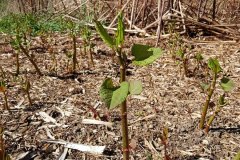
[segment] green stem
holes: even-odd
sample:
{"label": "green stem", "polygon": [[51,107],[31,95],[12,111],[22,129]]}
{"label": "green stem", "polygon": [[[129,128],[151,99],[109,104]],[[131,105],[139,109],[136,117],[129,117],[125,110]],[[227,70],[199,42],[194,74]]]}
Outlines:
{"label": "green stem", "polygon": [[208,133],[211,125],[213,121],[220,111],[220,107],[218,105],[218,107],[213,114],[213,116],[212,114],[208,121],[206,125],[205,132]]}
{"label": "green stem", "polygon": [[217,77],[217,73],[215,71],[213,81],[209,91],[208,94],[207,98],[202,111],[202,114],[199,126],[200,129],[203,129],[204,127],[205,120],[207,112],[211,98],[215,89],[216,81]]}

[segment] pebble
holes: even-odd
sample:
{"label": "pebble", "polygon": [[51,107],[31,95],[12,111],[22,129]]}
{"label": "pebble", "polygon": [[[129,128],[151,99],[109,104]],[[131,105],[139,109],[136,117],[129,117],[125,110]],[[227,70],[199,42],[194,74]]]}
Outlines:
{"label": "pebble", "polygon": [[209,143],[209,141],[207,140],[203,140],[202,143],[206,145],[210,144]]}

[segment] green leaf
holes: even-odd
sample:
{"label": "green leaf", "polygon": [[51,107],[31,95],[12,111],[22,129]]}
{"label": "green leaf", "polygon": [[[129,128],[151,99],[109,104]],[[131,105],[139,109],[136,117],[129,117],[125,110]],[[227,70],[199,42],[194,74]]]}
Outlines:
{"label": "green leaf", "polygon": [[234,160],[240,160],[240,150],[234,158]]}
{"label": "green leaf", "polygon": [[227,92],[232,90],[234,87],[235,86],[233,81],[226,77],[224,77],[221,79],[221,83],[220,84],[223,90]]}
{"label": "green leaf", "polygon": [[141,81],[137,80],[133,80],[129,82],[129,91],[131,95],[137,95],[141,94],[142,90],[142,85]]}
{"label": "green leaf", "polygon": [[95,21],[95,27],[98,32],[100,35],[100,36],[104,42],[108,45],[109,45],[110,48],[113,48],[115,44],[114,41],[110,35],[108,34],[106,30],[99,21],[95,20],[94,23]]}
{"label": "green leaf", "polygon": [[208,61],[208,66],[214,73],[218,73],[222,70],[220,66],[219,62],[217,58],[210,58]]}
{"label": "green leaf", "polygon": [[221,95],[220,96],[218,102],[218,103],[220,106],[221,107],[222,107],[226,104],[225,99],[225,94]]}
{"label": "green leaf", "polygon": [[127,82],[122,82],[120,85],[120,87],[116,87],[114,86],[111,78],[107,78],[103,83],[100,89],[100,95],[101,99],[105,102],[107,107],[110,109],[112,109],[116,107],[124,101],[128,95],[129,83]]}
{"label": "green leaf", "polygon": [[118,25],[116,35],[116,45],[117,47],[121,46],[124,42],[124,28],[123,17],[123,13],[121,12],[118,17]]}
{"label": "green leaf", "polygon": [[114,87],[112,80],[113,79],[108,78],[106,79],[105,80],[101,86],[100,91],[100,95],[101,99],[105,102],[108,108],[110,107],[112,97],[113,93],[113,91],[117,89],[117,87]]}
{"label": "green leaf", "polygon": [[162,55],[162,50],[159,48],[154,48],[150,46],[146,45],[136,44],[134,44],[131,50],[132,54],[135,58],[133,61],[133,62],[135,65],[144,66],[152,63],[153,62]]}
{"label": "green leaf", "polygon": [[112,101],[111,99],[110,109],[113,109],[126,100],[127,97],[129,92],[129,83],[127,82],[123,82],[120,84],[120,88],[119,88],[113,92]]}

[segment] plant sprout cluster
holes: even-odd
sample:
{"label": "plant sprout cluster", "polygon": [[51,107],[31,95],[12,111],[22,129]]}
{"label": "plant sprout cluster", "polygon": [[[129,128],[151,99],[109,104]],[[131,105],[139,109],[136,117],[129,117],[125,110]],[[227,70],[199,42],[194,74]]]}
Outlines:
{"label": "plant sprout cluster", "polygon": [[[82,36],[83,44],[83,51],[82,55],[88,55],[90,64],[94,66],[93,56],[92,54],[94,45],[91,40],[92,34],[92,30],[80,22],[75,22],[69,19],[62,17],[47,21],[40,16],[35,16],[30,14],[24,15],[16,15],[12,14],[5,17],[0,21],[0,32],[5,33],[9,36],[10,43],[16,54],[16,70],[15,75],[18,76],[21,72],[19,58],[19,54],[26,56],[33,66],[39,76],[45,75],[39,67],[35,58],[31,53],[30,49],[33,40],[32,37],[40,37],[42,44],[48,51],[52,58],[53,68],[50,70],[56,70],[57,65],[57,60],[53,51],[51,42],[53,38],[51,35],[57,32],[60,33],[67,33],[71,40],[72,44],[72,53],[66,52],[67,56],[72,62],[71,67],[68,68],[73,74],[78,72],[77,45],[77,38]],[[105,103],[108,109],[114,109],[120,106],[121,114],[122,146],[123,158],[125,160],[129,160],[130,151],[128,134],[127,101],[129,95],[137,95],[141,94],[143,88],[140,80],[128,80],[126,72],[128,68],[128,53],[123,52],[123,48],[125,40],[125,31],[122,11],[118,15],[117,31],[114,36],[111,36],[100,22],[96,19],[92,20],[94,21],[96,30],[106,45],[113,50],[118,60],[120,73],[119,82],[113,82],[112,77],[107,77],[103,82],[100,88],[100,97]],[[233,81],[226,77],[221,76],[222,69],[217,58],[210,58],[208,61],[208,67],[211,74],[211,82],[205,85],[204,89],[206,93],[206,100],[202,109],[202,115],[198,127],[208,133],[211,125],[213,121],[218,114],[227,103],[225,97],[234,87]],[[131,54],[135,59],[131,62],[137,66],[145,66],[150,64],[157,60],[163,53],[163,49],[143,44],[133,44],[130,50]],[[174,60],[178,60],[184,71],[184,76],[189,77],[188,64],[188,60],[186,48],[180,36],[173,31],[174,26],[170,26],[169,31],[171,35],[168,47],[170,53]],[[7,85],[4,79],[4,72],[1,67],[0,93],[1,92],[4,98],[4,110],[10,110],[8,103]],[[223,91],[223,94],[217,93],[219,98],[214,112],[209,116],[207,116],[209,105],[212,99],[212,97],[217,87],[221,87]],[[30,107],[34,103],[31,98],[30,92],[31,86],[31,81],[27,78],[22,83],[22,87],[28,98]],[[164,128],[161,137],[162,144],[164,145],[165,159],[170,159],[170,157],[167,153],[168,129]],[[197,67],[200,68],[204,57],[200,54],[196,54]],[[1,147],[0,157],[8,157],[4,151],[4,147]],[[0,143],[2,146],[3,142],[1,135],[0,136]],[[0,128],[0,134],[2,133],[2,128]],[[220,84],[218,85],[218,79],[220,80]]]}

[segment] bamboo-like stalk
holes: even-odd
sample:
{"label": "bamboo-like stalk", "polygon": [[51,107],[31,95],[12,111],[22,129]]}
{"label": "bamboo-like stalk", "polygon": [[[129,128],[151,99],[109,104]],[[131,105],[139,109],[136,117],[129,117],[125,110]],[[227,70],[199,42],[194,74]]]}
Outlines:
{"label": "bamboo-like stalk", "polygon": [[217,73],[215,71],[212,84],[209,90],[207,98],[202,111],[202,114],[199,126],[200,129],[203,129],[204,127],[205,120],[207,112],[211,98],[215,89],[216,81],[217,77]]}
{"label": "bamboo-like stalk", "polygon": [[27,57],[31,63],[32,63],[36,70],[39,76],[42,76],[43,75],[37,65],[33,59],[29,54],[27,49],[25,48],[24,47],[19,41],[19,46],[20,48]]}

